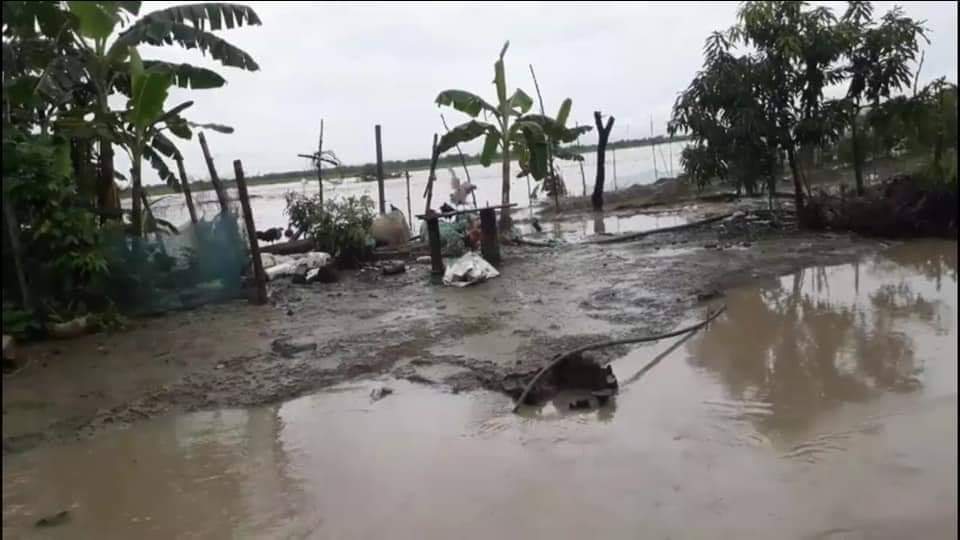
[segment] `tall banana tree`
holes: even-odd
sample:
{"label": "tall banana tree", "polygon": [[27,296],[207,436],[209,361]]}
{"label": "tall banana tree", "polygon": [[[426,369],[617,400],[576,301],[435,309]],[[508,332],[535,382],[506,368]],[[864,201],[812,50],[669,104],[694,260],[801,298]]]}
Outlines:
{"label": "tall banana tree", "polygon": [[[471,120],[453,128],[438,140],[437,152],[442,153],[461,143],[484,137],[484,143],[480,158],[482,166],[489,166],[499,149],[501,154],[502,178],[502,205],[510,205],[511,156],[516,154],[523,173],[528,173],[540,181],[548,175],[548,145],[552,139],[549,133],[564,130],[563,123],[543,115],[527,114],[533,105],[533,100],[520,88],[508,96],[504,64],[504,57],[509,46],[509,40],[504,45],[494,66],[494,81],[497,97],[496,107],[474,93],[457,89],[445,90],[438,95],[435,101],[439,106],[449,106],[475,119],[482,115],[485,121]],[[501,214],[501,230],[508,231],[511,224],[509,208],[504,208]],[[565,130],[562,134],[572,133],[571,141],[576,138],[576,130]],[[564,117],[569,114],[568,100]]]}
{"label": "tall banana tree", "polygon": [[[159,46],[175,44],[188,49],[196,48],[226,66],[254,71],[260,68],[250,55],[212,33],[220,29],[262,24],[259,18],[248,6],[223,3],[211,3],[175,6],[149,13],[132,22],[128,21],[139,14],[141,2],[76,1],[67,3],[74,18],[77,42],[80,52],[70,69],[81,74],[80,84],[90,86],[95,97],[91,106],[95,123],[101,127],[98,131],[99,149],[98,200],[101,207],[111,208],[116,204],[113,163],[113,144],[136,139],[136,131],[129,137],[119,136],[125,124],[123,115],[110,110],[108,98],[117,91],[135,100],[130,63],[131,52],[140,44]],[[203,89],[222,87],[226,80],[215,71],[187,64],[178,64],[146,59],[141,64],[149,81],[165,75],[171,84],[184,88]],[[175,177],[159,155],[174,156],[169,139],[152,137],[138,154],[148,158],[163,179],[176,187]],[[169,124],[170,132],[181,138],[190,138],[190,131],[185,121],[174,121]]]}

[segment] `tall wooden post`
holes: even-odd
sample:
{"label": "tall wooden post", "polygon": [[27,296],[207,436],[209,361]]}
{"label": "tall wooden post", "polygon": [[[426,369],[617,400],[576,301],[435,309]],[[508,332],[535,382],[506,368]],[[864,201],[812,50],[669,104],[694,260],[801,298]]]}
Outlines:
{"label": "tall wooden post", "polygon": [[614,116],[609,116],[605,126],[602,121],[602,116],[600,111],[594,111],[594,117],[598,133],[597,160],[597,168],[596,179],[592,196],[592,206],[594,211],[602,211],[603,203],[603,195],[605,176],[605,155],[608,139],[614,123]]}
{"label": "tall wooden post", "polygon": [[444,267],[442,257],[441,242],[439,226],[439,219],[436,217],[427,217],[427,225],[431,262],[431,271],[433,275],[442,275],[444,272]]}
{"label": "tall wooden post", "polygon": [[199,140],[209,172],[212,184],[213,184],[222,212],[228,213],[229,209],[225,191],[215,168],[213,160],[211,155],[203,132],[199,132]]}
{"label": "tall wooden post", "polygon": [[255,304],[263,304],[267,303],[266,280],[266,275],[263,268],[254,220],[248,194],[241,161],[235,159],[234,166],[238,195],[241,203],[246,230],[249,239],[256,289]]}
{"label": "tall wooden post", "polygon": [[318,146],[318,150],[316,162],[318,183],[318,192],[321,211],[323,209],[324,197],[322,179],[322,158],[323,154],[322,151],[323,143],[324,123],[322,118]]}
{"label": "tall wooden post", "polygon": [[407,207],[408,211],[407,214],[409,223],[411,230],[413,227],[413,220],[411,200],[410,187],[410,178],[409,171],[405,169],[406,189],[406,193]]}
{"label": "tall wooden post", "polygon": [[197,224],[198,220],[191,191],[185,169],[182,157],[178,155],[176,158],[181,184],[185,199],[186,204],[192,224]]}
{"label": "tall wooden post", "polygon": [[377,165],[376,171],[377,175],[379,202],[379,211],[382,216],[386,213],[383,168],[381,134],[381,126],[376,124],[375,129],[376,155]]}
{"label": "tall wooden post", "polygon": [[493,208],[482,208],[480,212],[481,242],[481,253],[484,259],[493,264],[498,264],[500,261],[500,253],[495,211]]}

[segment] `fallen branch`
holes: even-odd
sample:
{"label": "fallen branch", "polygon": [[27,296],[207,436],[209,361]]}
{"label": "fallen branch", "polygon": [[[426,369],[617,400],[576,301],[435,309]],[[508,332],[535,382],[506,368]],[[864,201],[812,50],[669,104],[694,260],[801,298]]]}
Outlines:
{"label": "fallen branch", "polygon": [[731,213],[721,215],[698,221],[681,225],[622,235],[590,241],[590,243],[604,244],[617,243],[637,240],[651,235],[670,232],[674,232],[698,227],[726,219],[733,215]]}
{"label": "fallen branch", "polygon": [[696,331],[705,326],[726,310],[725,305],[713,313],[708,315],[705,320],[692,326],[673,331],[668,333],[651,336],[628,338],[589,344],[556,356],[534,376],[524,389],[512,412],[517,412],[531,390],[542,377],[553,368],[569,357],[591,350],[606,348],[622,345],[656,341]]}

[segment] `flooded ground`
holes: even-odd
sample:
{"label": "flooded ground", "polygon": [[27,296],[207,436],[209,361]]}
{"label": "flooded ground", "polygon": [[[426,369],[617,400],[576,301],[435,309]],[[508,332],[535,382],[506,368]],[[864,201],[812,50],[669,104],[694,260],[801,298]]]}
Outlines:
{"label": "flooded ground", "polygon": [[534,240],[553,239],[573,243],[582,241],[593,236],[612,235],[647,231],[660,228],[681,225],[688,222],[687,218],[677,212],[628,213],[620,214],[602,213],[595,216],[571,216],[561,220],[554,220],[540,225],[541,230],[537,231],[529,221],[521,219],[516,226],[525,238]]}
{"label": "flooded ground", "polygon": [[[672,341],[635,349],[612,362],[622,392],[611,405],[594,411],[569,411],[563,398],[515,416],[505,395],[483,391],[453,393],[449,387],[419,385],[382,376],[347,383],[279,405],[163,416],[81,441],[3,456],[4,537],[271,538],[815,538],[955,538],[957,522],[957,253],[955,242],[918,242],[896,246],[853,264],[812,267],[727,292],[727,312],[707,329],[678,345]],[[36,529],[35,520],[69,508],[70,520],[56,528]],[[451,341],[427,356],[485,346],[476,339]],[[503,343],[524,337],[486,326],[477,333]],[[396,392],[373,403],[370,390],[386,384]],[[652,370],[644,367],[672,347]],[[490,354],[510,356],[509,345]]]}

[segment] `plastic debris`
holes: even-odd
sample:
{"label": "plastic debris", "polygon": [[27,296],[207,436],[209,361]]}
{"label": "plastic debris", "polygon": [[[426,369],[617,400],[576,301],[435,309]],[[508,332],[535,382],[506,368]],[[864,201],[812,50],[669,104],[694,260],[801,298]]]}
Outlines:
{"label": "plastic debris", "polygon": [[442,281],[444,285],[460,287],[464,287],[485,281],[499,276],[500,274],[492,265],[475,252],[469,252],[459,258],[449,265],[444,274]]}

